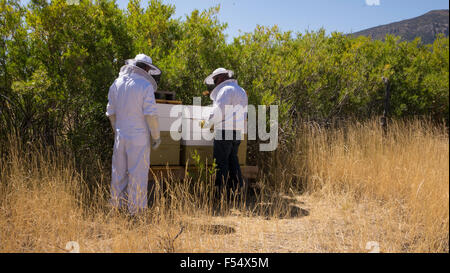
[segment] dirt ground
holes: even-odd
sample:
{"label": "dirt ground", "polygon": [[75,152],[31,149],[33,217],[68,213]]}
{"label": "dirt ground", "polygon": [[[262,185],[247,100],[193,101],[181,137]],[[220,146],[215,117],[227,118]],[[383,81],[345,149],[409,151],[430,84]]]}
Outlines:
{"label": "dirt ground", "polygon": [[371,227],[369,223],[375,216],[374,208],[363,206],[353,207],[353,204],[336,204],[327,200],[323,200],[310,196],[299,196],[295,198],[286,199],[286,203],[291,212],[277,217],[269,217],[265,215],[274,213],[266,210],[257,211],[249,215],[244,215],[238,211],[232,211],[230,216],[205,218],[201,217],[186,219],[186,230],[196,230],[202,233],[202,240],[193,244],[188,235],[181,233],[178,239],[176,252],[252,252],[265,253],[274,252],[278,253],[321,252],[362,252],[377,251],[377,249],[366,248],[369,242],[374,241],[377,246],[382,230],[372,226],[371,231],[366,230]]}

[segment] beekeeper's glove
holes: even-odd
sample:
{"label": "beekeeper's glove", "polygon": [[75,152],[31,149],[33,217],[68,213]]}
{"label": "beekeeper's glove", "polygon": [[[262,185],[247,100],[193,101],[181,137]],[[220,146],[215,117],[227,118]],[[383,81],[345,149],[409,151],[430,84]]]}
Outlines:
{"label": "beekeeper's glove", "polygon": [[109,118],[113,131],[114,135],[116,134],[116,115],[110,115]]}
{"label": "beekeeper's glove", "polygon": [[153,150],[157,150],[161,143],[161,139],[159,137],[158,139],[154,139],[151,144]]}
{"label": "beekeeper's glove", "polygon": [[151,142],[151,147],[156,150],[160,145],[161,143],[160,133],[159,126],[158,116],[156,115],[145,115],[145,118],[148,126],[150,130],[152,139],[153,139]]}

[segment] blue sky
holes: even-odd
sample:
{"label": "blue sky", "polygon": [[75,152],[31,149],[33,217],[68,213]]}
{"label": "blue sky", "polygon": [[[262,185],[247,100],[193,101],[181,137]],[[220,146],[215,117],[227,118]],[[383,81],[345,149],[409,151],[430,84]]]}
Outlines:
{"label": "blue sky", "polygon": [[[173,4],[176,8],[175,18],[185,18],[185,14],[189,14],[195,9],[202,10],[220,4],[221,8],[219,15],[219,21],[228,23],[227,35],[229,40],[243,32],[252,32],[257,25],[272,26],[276,24],[284,31],[305,32],[305,30],[317,30],[322,27],[326,29],[327,33],[334,31],[349,33],[372,27],[418,16],[435,9],[449,9],[449,0],[280,0],[276,1],[272,0],[162,0],[167,4]],[[116,0],[120,8],[125,9],[129,0]],[[141,0],[143,5],[147,6],[148,0]]]}
{"label": "blue sky", "polygon": [[[277,1],[271,0],[162,0],[168,4],[174,4],[176,8],[175,18],[183,18],[194,9],[202,10],[220,4],[221,8],[218,20],[228,23],[227,35],[229,39],[236,36],[241,32],[252,32],[257,25],[271,26],[276,24],[284,31],[291,30],[295,32],[303,32],[308,29],[317,30],[324,27],[328,33],[335,31],[349,33],[372,27],[418,16],[435,9],[449,9],[449,2],[445,0],[306,0],[281,0]],[[128,0],[116,0],[121,8],[126,8]],[[143,0],[142,4],[147,6],[147,0]]]}

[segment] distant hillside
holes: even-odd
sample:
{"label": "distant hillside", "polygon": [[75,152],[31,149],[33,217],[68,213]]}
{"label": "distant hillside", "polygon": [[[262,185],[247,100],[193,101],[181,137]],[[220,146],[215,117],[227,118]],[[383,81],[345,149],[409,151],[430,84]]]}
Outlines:
{"label": "distant hillside", "polygon": [[370,36],[375,39],[384,39],[386,34],[392,34],[398,36],[400,36],[405,40],[411,41],[420,36],[425,44],[433,43],[437,34],[444,33],[447,37],[449,34],[449,10],[433,10],[421,16],[385,25],[383,25],[360,31],[351,34],[355,36]]}

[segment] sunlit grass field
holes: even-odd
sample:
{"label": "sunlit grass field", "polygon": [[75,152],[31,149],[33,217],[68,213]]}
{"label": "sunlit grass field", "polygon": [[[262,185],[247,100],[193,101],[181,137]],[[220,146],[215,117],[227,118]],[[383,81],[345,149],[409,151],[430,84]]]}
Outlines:
{"label": "sunlit grass field", "polygon": [[[298,129],[298,138],[287,160],[277,169],[268,172],[283,173],[278,181],[268,181],[270,175],[264,175],[250,190],[250,197],[246,200],[224,203],[218,208],[212,208],[212,177],[206,174],[194,179],[177,180],[170,177],[157,179],[155,200],[151,208],[134,221],[130,221],[125,215],[108,207],[108,182],[110,175],[107,171],[87,176],[77,171],[70,153],[55,151],[36,144],[20,144],[17,138],[11,137],[9,154],[0,159],[0,252],[66,252],[70,251],[91,252],[368,252],[367,243],[372,241],[378,244],[381,252],[449,252],[449,148],[448,129],[424,120],[395,121],[390,124],[388,135],[384,136],[377,120],[362,123],[354,122],[339,129],[326,129],[312,125],[305,125]],[[300,192],[293,177],[304,181]],[[79,249],[68,244],[72,241],[77,242]]]}

